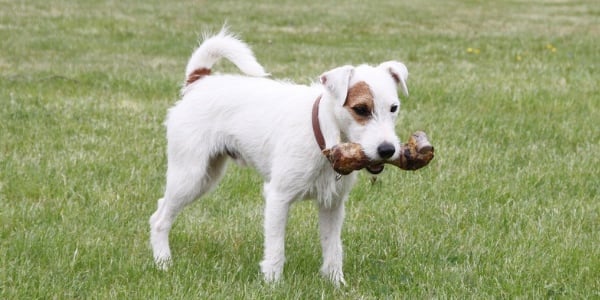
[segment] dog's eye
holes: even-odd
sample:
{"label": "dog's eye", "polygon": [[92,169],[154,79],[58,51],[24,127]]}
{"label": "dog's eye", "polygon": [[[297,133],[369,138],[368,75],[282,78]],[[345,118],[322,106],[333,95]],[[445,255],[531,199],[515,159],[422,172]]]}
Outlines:
{"label": "dog's eye", "polygon": [[358,115],[363,117],[367,117],[370,116],[371,113],[368,107],[362,105],[359,105],[352,107],[352,110]]}
{"label": "dog's eye", "polygon": [[390,112],[395,113],[398,109],[398,105],[396,104],[395,104],[391,106]]}

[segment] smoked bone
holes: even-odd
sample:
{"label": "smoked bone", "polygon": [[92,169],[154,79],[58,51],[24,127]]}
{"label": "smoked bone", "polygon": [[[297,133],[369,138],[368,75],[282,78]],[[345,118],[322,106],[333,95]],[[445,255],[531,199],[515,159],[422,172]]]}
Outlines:
{"label": "smoked bone", "polygon": [[335,171],[340,174],[345,175],[360,169],[376,166],[381,166],[385,163],[394,165],[404,170],[417,170],[427,165],[434,158],[434,148],[430,143],[425,133],[421,131],[417,131],[411,135],[407,143],[403,144],[399,150],[400,154],[398,158],[394,160],[372,161],[366,156],[360,144],[354,143],[343,143],[336,145],[331,148],[323,150],[323,154],[327,157]]}

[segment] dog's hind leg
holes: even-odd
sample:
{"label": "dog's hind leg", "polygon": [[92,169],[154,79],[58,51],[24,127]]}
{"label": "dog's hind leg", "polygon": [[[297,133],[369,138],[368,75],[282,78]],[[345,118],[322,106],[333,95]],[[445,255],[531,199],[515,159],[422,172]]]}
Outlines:
{"label": "dog's hind leg", "polygon": [[184,207],[210,190],[221,178],[225,168],[227,157],[222,155],[212,158],[208,158],[204,160],[194,161],[195,165],[186,164],[181,161],[169,161],[166,189],[164,197],[158,200],[158,208],[150,218],[151,235],[150,239],[153,252],[154,259],[158,267],[162,269],[167,269],[170,263],[171,255],[168,238],[169,232],[176,216]]}

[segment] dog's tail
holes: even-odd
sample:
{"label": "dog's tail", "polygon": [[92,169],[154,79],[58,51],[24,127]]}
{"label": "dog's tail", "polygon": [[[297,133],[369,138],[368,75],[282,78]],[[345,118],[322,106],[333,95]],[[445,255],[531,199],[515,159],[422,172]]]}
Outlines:
{"label": "dog's tail", "polygon": [[269,75],[264,69],[256,60],[249,46],[232,34],[224,27],[217,35],[210,37],[206,37],[200,46],[193,53],[186,67],[186,86],[211,73],[211,68],[220,58],[226,58],[239,68],[244,73],[251,76],[263,77]]}

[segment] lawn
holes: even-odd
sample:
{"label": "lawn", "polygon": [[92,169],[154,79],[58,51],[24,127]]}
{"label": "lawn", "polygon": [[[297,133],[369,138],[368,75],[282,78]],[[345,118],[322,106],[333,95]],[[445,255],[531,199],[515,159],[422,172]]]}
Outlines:
{"label": "lawn", "polygon": [[[327,298],[370,299],[391,298],[600,298],[600,26],[600,4],[593,0],[571,1],[382,0],[370,1],[168,1],[0,0],[0,265],[0,299],[150,299],[257,298],[304,299]],[[203,31],[218,31],[225,22],[252,46],[260,62],[272,76],[309,84],[325,71],[344,64],[375,64],[395,58],[408,66],[410,97],[404,98],[396,132],[404,139],[415,130],[425,130],[436,148],[436,157],[428,167],[412,173],[389,167],[373,185],[368,174],[362,174],[348,201],[343,235],[347,286],[337,289],[317,274],[321,262],[316,210],[310,201],[297,203],[291,211],[286,245],[287,259],[283,282],[272,286],[262,281],[258,265],[262,255],[262,180],[255,171],[232,165],[219,188],[187,209],[178,218],[170,234],[175,266],[165,273],[154,268],[149,247],[148,220],[164,190],[166,165],[164,121],[167,109],[177,101],[186,62]],[[229,63],[221,63],[215,68],[228,73],[237,71]]]}

